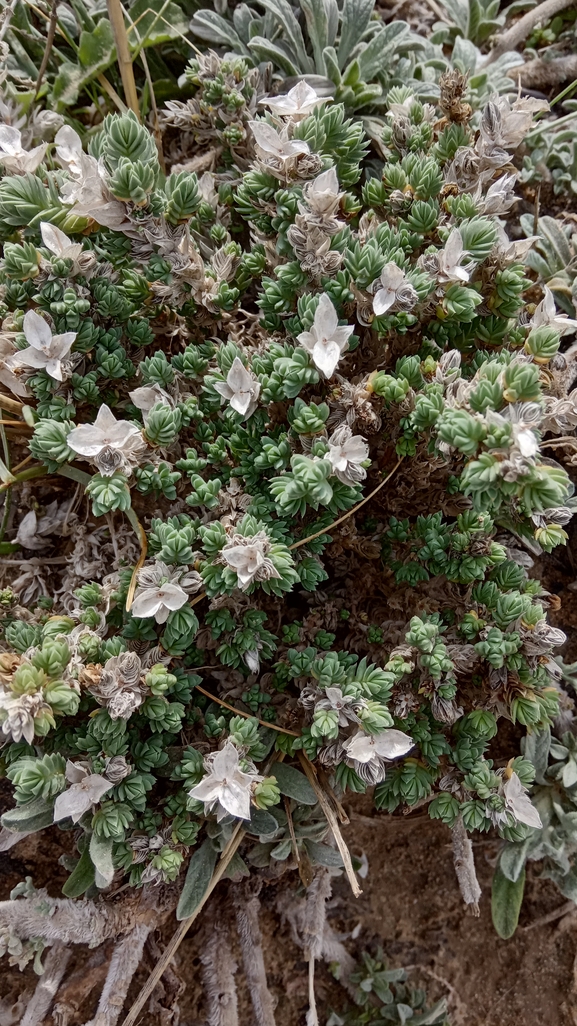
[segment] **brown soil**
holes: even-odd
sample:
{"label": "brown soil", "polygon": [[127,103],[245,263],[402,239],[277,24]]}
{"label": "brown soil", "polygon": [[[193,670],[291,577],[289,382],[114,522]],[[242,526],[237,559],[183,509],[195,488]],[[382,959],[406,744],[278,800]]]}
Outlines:
{"label": "brown soil", "polygon": [[[357,801],[345,837],[354,852],[368,856],[369,872],[361,898],[353,899],[344,876],[335,879],[329,915],[334,930],[346,937],[361,923],[356,939],[345,942],[354,955],[383,946],[389,964],[412,967],[410,980],[427,987],[431,999],[448,995],[452,1026],[573,1026],[577,1021],[577,992],[574,988],[574,963],[577,947],[577,917],[574,913],[556,922],[531,925],[566,903],[552,883],[539,879],[537,866],[530,866],[519,930],[512,940],[500,941],[491,927],[490,882],[499,846],[492,838],[479,838],[474,845],[479,879],[483,889],[478,920],[465,912],[454,875],[448,830],[419,811],[404,820],[375,814],[367,797]],[[276,1026],[304,1026],[307,1007],[307,968],[302,952],[293,942],[276,909],[279,882],[263,888],[261,923],[270,989],[277,999]],[[27,874],[57,895],[64,875],[57,862],[63,836],[49,831],[41,838],[26,838],[12,854],[0,856],[0,899],[6,898],[12,886]],[[188,984],[180,1002],[182,1026],[201,1026],[205,1022],[199,957],[203,936],[194,932],[182,945],[178,958],[178,975]],[[342,1010],[348,999],[325,966],[317,968],[317,1003],[322,1024],[333,1009]],[[34,986],[34,973],[10,969],[2,962],[0,995],[13,998]],[[242,1026],[252,1024],[249,998],[240,970],[238,980]],[[222,885],[207,913],[207,919],[227,915],[226,884]],[[151,970],[147,963],[137,975],[129,996],[133,1000]],[[89,1000],[69,1026],[85,1022],[95,1011]],[[160,1026],[159,1014],[144,1013],[140,1026]],[[282,880],[280,886],[297,888],[297,879],[293,873]],[[175,923],[168,922],[161,943],[170,936]],[[41,880],[44,867],[50,867],[51,880]]]}

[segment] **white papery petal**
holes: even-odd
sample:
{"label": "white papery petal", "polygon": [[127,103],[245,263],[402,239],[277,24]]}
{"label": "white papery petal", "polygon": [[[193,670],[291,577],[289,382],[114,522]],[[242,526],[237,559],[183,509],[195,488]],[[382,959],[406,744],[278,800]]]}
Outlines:
{"label": "white papery petal", "polygon": [[0,153],[10,156],[16,156],[22,152],[21,133],[17,128],[4,124],[0,125]]}
{"label": "white papery petal", "polygon": [[80,164],[83,153],[81,139],[77,132],[68,125],[65,125],[60,128],[55,137],[56,150],[56,154],[60,162],[66,166],[73,165],[75,166]]}
{"label": "white papery petal", "polygon": [[225,783],[221,790],[219,797],[219,802],[229,814],[242,819],[249,820],[251,816],[250,804],[251,794],[250,789],[233,779]]}
{"label": "white papery petal", "polygon": [[360,731],[342,744],[345,749],[349,758],[360,763],[364,764],[372,761],[377,753],[375,747],[374,740],[363,732]]}
{"label": "white papery petal", "polygon": [[313,361],[316,367],[323,373],[326,378],[330,378],[333,374],[338,364],[341,353],[340,348],[336,342],[332,341],[322,342],[320,341],[315,344],[312,354]]}
{"label": "white papery petal", "polygon": [[134,598],[131,609],[132,616],[139,618],[147,618],[155,616],[163,601],[158,596],[158,588],[149,588],[137,593]]}
{"label": "white papery petal", "polygon": [[261,121],[250,121],[249,126],[253,133],[254,139],[258,147],[264,152],[276,156],[281,157],[285,156],[284,144],[279,135],[271,125],[263,120]]}
{"label": "white papery petal", "polygon": [[539,813],[532,803],[528,795],[527,790],[522,784],[517,774],[513,772],[510,777],[505,783],[503,787],[503,791],[507,806],[513,814],[517,821],[535,828],[542,828],[542,822]]}
{"label": "white papery petal", "polygon": [[324,194],[338,195],[339,189],[339,184],[337,174],[335,168],[331,167],[317,177],[313,182],[311,186],[309,195]]}
{"label": "white papery petal", "polygon": [[537,453],[539,448],[538,441],[536,437],[531,430],[525,429],[518,432],[516,439],[521,455],[526,458],[532,457]]}
{"label": "white papery petal", "polygon": [[158,593],[163,605],[167,607],[170,611],[175,611],[179,609],[188,601],[188,597],[186,593],[178,584],[172,583],[167,583],[162,585]]}
{"label": "white papery petal", "polygon": [[227,375],[227,383],[233,392],[238,392],[249,391],[254,383],[254,378],[246,368],[238,356],[236,356]]}
{"label": "white papery petal", "polygon": [[415,744],[411,737],[399,730],[392,728],[384,731],[378,734],[374,737],[375,746],[378,754],[382,757],[389,759],[394,759],[405,755]]}
{"label": "white papery petal", "polygon": [[315,313],[314,320],[314,330],[319,338],[332,339],[334,333],[338,326],[338,316],[333,303],[328,294],[323,292],[320,297]]}
{"label": "white papery petal", "polygon": [[52,340],[52,331],[46,321],[38,314],[32,310],[26,312],[23,321],[23,331],[29,345],[40,351],[46,352],[50,347]]}
{"label": "white papery petal", "polygon": [[380,316],[387,312],[393,305],[396,299],[396,295],[395,291],[388,288],[381,288],[376,293],[373,300],[373,311],[376,316]]}
{"label": "white papery petal", "polygon": [[41,236],[44,244],[51,252],[60,257],[64,255],[66,250],[72,245],[71,241],[65,233],[55,226],[47,222],[41,222],[40,225]]}

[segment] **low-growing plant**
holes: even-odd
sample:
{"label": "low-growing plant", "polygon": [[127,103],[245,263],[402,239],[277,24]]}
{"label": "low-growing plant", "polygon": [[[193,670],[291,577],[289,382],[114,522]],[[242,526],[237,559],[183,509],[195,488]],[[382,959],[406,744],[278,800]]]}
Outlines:
{"label": "low-growing plant", "polygon": [[[560,356],[560,340],[577,326],[527,274],[532,238],[511,242],[502,225],[515,199],[512,157],[543,103],[494,97],[474,125],[463,73],[449,70],[440,80],[440,107],[421,101],[407,85],[390,88],[376,162],[361,124],[302,79],[286,94],[255,99],[256,79],[243,59],[209,54],[190,67],[200,92],[197,109],[166,109],[165,130],[188,128],[219,147],[218,172],[162,171],[154,138],[133,113],[107,116],[85,148],[77,131],[65,124],[42,152],[28,151],[14,134],[0,183],[2,342],[0,379],[29,434],[27,469],[0,465],[4,490],[35,479],[39,498],[19,525],[1,527],[12,552],[42,550],[56,537],[65,564],[47,581],[42,562],[8,560],[0,661],[2,770],[14,787],[15,807],[2,817],[4,846],[54,823],[74,833],[76,855],[66,860],[65,900],[163,883],[182,921],[195,916],[218,880],[298,867],[305,886],[322,870],[344,868],[355,892],[359,884],[338,824],[341,797],[373,788],[376,807],[389,813],[421,806],[451,829],[459,883],[465,902],[476,909],[480,893],[468,833],[495,829],[503,840],[528,852],[547,821],[529,792],[538,771],[533,745],[554,723],[563,694],[554,653],[566,637],[546,620],[552,598],[529,573],[533,559],[565,544],[574,505],[570,476],[547,452],[545,436],[564,437],[577,424],[571,353]],[[39,957],[41,941],[87,938],[69,925],[75,903],[58,905],[51,932],[21,915],[25,895],[0,914],[1,943],[21,964]],[[397,1021],[442,1021],[444,1010],[424,1013],[421,998],[398,990]]]}

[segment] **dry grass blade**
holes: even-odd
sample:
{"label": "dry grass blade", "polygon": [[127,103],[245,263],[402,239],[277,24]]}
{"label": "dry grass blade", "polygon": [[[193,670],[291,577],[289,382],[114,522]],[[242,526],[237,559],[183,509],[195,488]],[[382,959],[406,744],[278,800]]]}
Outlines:
{"label": "dry grass blade", "polygon": [[40,67],[36,84],[35,93],[35,100],[38,96],[53,46],[57,28],[58,8],[58,0],[52,0],[52,5],[48,27],[45,48]]}
{"label": "dry grass blade", "polygon": [[227,868],[238,848],[245,834],[244,826],[240,821],[227,846],[223,851],[210,883],[202,899],[194,913],[187,919],[183,920],[180,924],[123,1022],[121,1026],[134,1026],[141,1010],[153,991],[178,949],[190,927],[202,910],[215,888],[222,878]]}
{"label": "dry grass blade", "polygon": [[144,51],[143,42],[137,29],[135,23],[126,9],[122,7],[123,14],[128,20],[130,24],[130,29],[135,32],[138,42],[138,49],[137,53],[140,58],[148,85],[153,118],[153,132],[157,148],[158,156],[161,167],[163,173],[166,174],[166,166],[163,149],[163,143],[153,82],[145,52]]}
{"label": "dry grass blade", "polygon": [[148,545],[146,533],[144,529],[138,520],[132,509],[127,512],[131,523],[139,538],[141,549],[140,555],[133,572],[126,600],[126,611],[129,612],[133,603],[137,582],[138,573],[144,564],[146,558]]}
{"label": "dry grass blade", "polygon": [[299,751],[298,756],[304,771],[317,796],[323,812],[332,831],[338,848],[342,858],[346,874],[355,897],[359,897],[362,893],[357,880],[352,864],[350,853],[341,833],[337,817],[317,779],[313,766],[303,753]]}
{"label": "dry grass blade", "polygon": [[140,113],[133,66],[128,41],[122,7],[120,0],[107,0],[108,12],[116,44],[118,63],[124,90],[126,102],[129,108],[140,118]]}
{"label": "dry grass blade", "polygon": [[24,403],[13,399],[3,394],[0,394],[0,409],[8,411],[15,414],[21,415]]}

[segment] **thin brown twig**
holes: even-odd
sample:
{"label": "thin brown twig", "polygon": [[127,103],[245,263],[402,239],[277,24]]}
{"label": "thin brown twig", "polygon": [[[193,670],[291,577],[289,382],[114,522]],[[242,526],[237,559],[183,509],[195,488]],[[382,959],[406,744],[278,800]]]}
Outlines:
{"label": "thin brown twig", "polygon": [[358,511],[361,507],[373,498],[388,482],[393,476],[403,460],[404,456],[401,456],[392,470],[379,484],[379,485],[351,509],[338,519],[328,526],[305,538],[296,542],[289,546],[289,551],[306,544],[324,534],[328,533]]}
{"label": "thin brown twig", "polygon": [[13,467],[11,472],[14,474],[28,464],[33,458],[32,454],[29,454],[26,458],[14,467]]}
{"label": "thin brown twig", "polygon": [[358,897],[363,893],[359,885],[353,868],[349,850],[342,836],[337,818],[323,790],[318,781],[315,769],[304,753],[299,751],[298,758],[307,777],[316,794],[323,812],[331,829],[343,861],[344,868],[354,896]]}
{"label": "thin brown twig", "polygon": [[52,4],[46,38],[46,43],[37,79],[35,93],[35,99],[38,97],[44,76],[50,57],[57,29],[58,7],[58,0],[52,0]]}
{"label": "thin brown twig", "polygon": [[[216,703],[240,716],[247,718],[253,718],[252,714],[241,711],[225,701],[215,696],[199,685],[195,685],[196,689]],[[287,729],[260,719],[255,717],[262,726],[296,737],[300,737],[299,733]]]}
{"label": "thin brown twig", "polygon": [[573,901],[568,901],[561,906],[549,913],[538,918],[520,929],[524,931],[529,931],[551,923],[567,915],[577,913],[577,907]]}
{"label": "thin brown twig", "polygon": [[13,399],[3,394],[0,394],[0,409],[4,409],[12,413],[21,415],[24,403]]}
{"label": "thin brown twig", "polygon": [[350,821],[349,817],[330,784],[328,779],[328,775],[322,767],[319,767],[318,771],[319,779],[323,787],[331,799],[335,807],[337,814],[342,825],[349,825]]}
{"label": "thin brown twig", "polygon": [[287,823],[294,853],[297,864],[301,862],[296,838],[290,805],[290,800],[284,795],[284,801],[285,811],[287,818]]}

